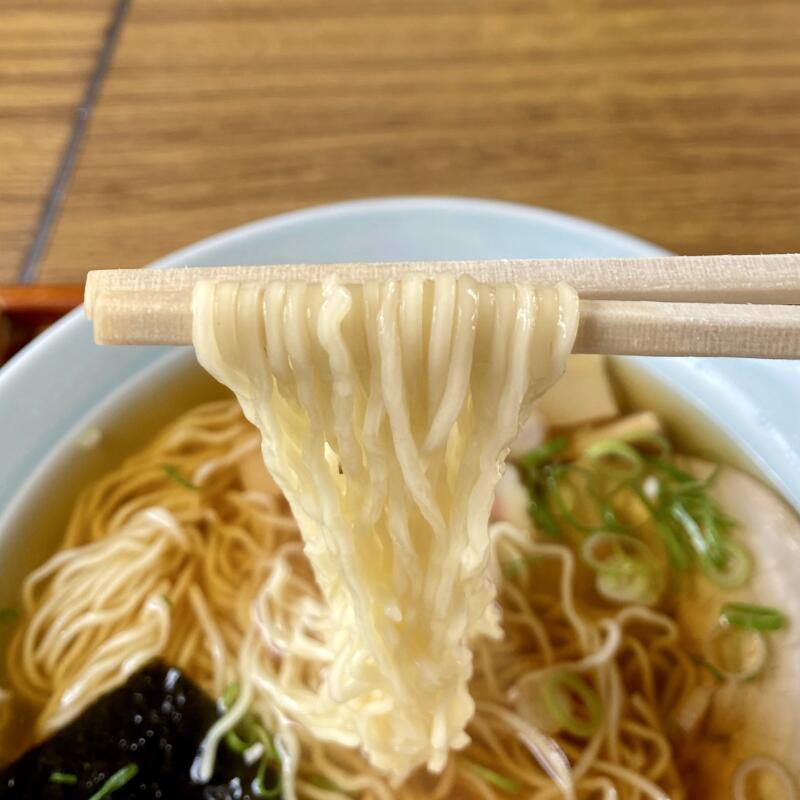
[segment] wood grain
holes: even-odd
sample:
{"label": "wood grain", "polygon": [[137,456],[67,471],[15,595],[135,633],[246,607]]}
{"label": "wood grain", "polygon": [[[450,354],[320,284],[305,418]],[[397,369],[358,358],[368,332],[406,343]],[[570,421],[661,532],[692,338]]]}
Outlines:
{"label": "wood grain", "polygon": [[[607,300],[585,300],[580,300],[580,322],[572,352],[619,355],[737,357],[799,359],[800,355],[800,306],[689,302],[685,303]],[[193,336],[193,299],[191,291],[152,291],[146,280],[142,287],[117,290],[95,287],[91,294],[87,283],[86,313],[92,322],[95,343],[105,345],[191,345]],[[136,270],[138,277],[160,271]]]}
{"label": "wood grain", "polygon": [[163,269],[159,270],[124,269],[91,271],[86,278],[85,313],[92,322],[97,344],[192,344],[194,289],[199,282],[238,283],[265,287],[270,281],[319,283],[334,274],[342,284],[357,284],[412,274],[430,276],[444,273],[470,276],[487,284],[525,283],[539,285],[568,281],[580,294],[580,324],[573,352],[627,355],[726,356],[800,359],[800,267],[800,255],[767,255],[759,256],[717,256],[445,262],[256,266]]}
{"label": "wood grain", "polygon": [[5,0],[0,6],[0,280],[12,280],[16,278],[37,223],[45,197],[55,173],[112,9],[112,0],[81,0],[80,4],[49,0]]}
{"label": "wood grain", "polygon": [[800,304],[800,253],[729,256],[665,256],[634,258],[529,259],[465,261],[436,261],[276,265],[266,266],[186,267],[155,270],[123,269],[92,270],[87,276],[85,291],[86,314],[91,319],[94,304],[100,294],[135,293],[146,300],[162,293],[183,295],[182,303],[190,305],[191,292],[198,281],[258,283],[273,281],[321,282],[335,276],[340,283],[352,284],[401,278],[405,276],[468,275],[480,282],[494,284],[554,285],[562,281],[569,284],[585,299],[642,300],[677,302],[776,304]]}
{"label": "wood grain", "polygon": [[800,245],[800,4],[794,0],[708,0],[403,0],[135,0],[41,276],[48,281],[79,280],[90,267],[142,263],[202,236],[261,216],[321,202],[380,194],[427,193],[491,196],[557,208],[615,225],[683,253],[797,251]]}

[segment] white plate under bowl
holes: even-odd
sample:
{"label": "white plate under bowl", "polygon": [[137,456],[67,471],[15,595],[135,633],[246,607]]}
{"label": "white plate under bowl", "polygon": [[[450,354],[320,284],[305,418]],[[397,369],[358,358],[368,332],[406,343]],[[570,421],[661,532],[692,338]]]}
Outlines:
{"label": "white plate under bowl", "polygon": [[[199,395],[215,391],[196,366],[189,348],[104,348],[93,345],[90,326],[79,309],[51,328],[0,370],[0,606],[13,601],[21,578],[54,547],[73,497],[86,479],[102,470]],[[267,219],[215,236],[163,258],[154,267],[400,260],[554,257],[636,256],[662,254],[661,248],[609,229],[549,211],[498,202],[448,198],[388,198],[330,205]],[[617,358],[614,368],[624,391],[638,403],[656,408],[696,447],[720,450],[771,483],[796,509],[800,509],[800,363],[737,360]],[[103,429],[103,446],[86,452],[75,445],[79,434],[91,425]],[[792,580],[782,580],[783,587],[795,597]]]}

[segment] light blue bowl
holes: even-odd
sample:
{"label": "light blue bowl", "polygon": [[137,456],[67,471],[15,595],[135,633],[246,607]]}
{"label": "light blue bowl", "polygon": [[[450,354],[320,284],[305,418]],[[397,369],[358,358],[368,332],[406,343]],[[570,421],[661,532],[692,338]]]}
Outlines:
{"label": "light blue bowl", "polygon": [[[80,483],[86,459],[74,446],[74,436],[88,425],[108,426],[124,409],[153,396],[161,382],[177,371],[192,381],[191,354],[185,349],[177,356],[174,348],[106,348],[95,346],[83,310],[77,310],[47,331],[0,371],[0,569],[14,579],[0,586],[0,602],[10,592],[18,574],[37,561],[37,527],[47,527],[48,510],[61,514],[63,503],[54,501],[58,481]],[[153,266],[398,260],[545,257],[636,256],[664,253],[660,248],[616,231],[549,211],[498,202],[448,198],[386,198],[326,206],[266,219],[207,239],[164,258]],[[715,426],[761,474],[796,507],[800,509],[800,364],[764,361],[638,358],[618,360],[623,382],[644,382],[694,407],[698,426]]]}

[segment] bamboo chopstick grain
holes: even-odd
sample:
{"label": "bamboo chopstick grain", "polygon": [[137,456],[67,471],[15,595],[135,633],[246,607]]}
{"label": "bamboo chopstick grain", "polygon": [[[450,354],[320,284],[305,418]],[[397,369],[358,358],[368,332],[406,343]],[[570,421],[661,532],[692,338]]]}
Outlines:
{"label": "bamboo chopstick grain", "polygon": [[730,357],[786,359],[800,359],[800,306],[733,304],[669,303],[646,301],[589,301],[581,301],[580,322],[574,352],[626,355]]}
{"label": "bamboo chopstick grain", "polygon": [[254,282],[277,280],[318,281],[334,273],[344,282],[355,283],[412,274],[469,274],[484,282],[528,282],[544,286],[564,279],[575,287],[581,296],[581,316],[575,352],[677,356],[730,356],[776,358],[800,358],[800,304],[800,282],[800,255],[749,256],[663,257],[643,259],[553,260],[352,264],[96,271],[88,274],[85,299],[87,316],[94,322],[95,341],[106,344],[190,344],[192,327],[192,287],[200,279]]}
{"label": "bamboo chopstick grain", "polygon": [[563,281],[569,283],[586,299],[645,300],[679,302],[717,302],[779,304],[800,303],[800,253],[738,256],[667,256],[640,258],[576,259],[542,259],[439,262],[384,262],[339,264],[210,267],[152,270],[128,269],[98,270],[90,272],[87,278],[85,302],[90,316],[95,294],[100,291],[125,291],[157,292],[189,290],[200,279],[248,281],[283,280],[317,281],[335,273],[344,281],[384,280],[414,273],[433,275],[440,273],[468,274],[484,282],[518,282],[545,285]]}

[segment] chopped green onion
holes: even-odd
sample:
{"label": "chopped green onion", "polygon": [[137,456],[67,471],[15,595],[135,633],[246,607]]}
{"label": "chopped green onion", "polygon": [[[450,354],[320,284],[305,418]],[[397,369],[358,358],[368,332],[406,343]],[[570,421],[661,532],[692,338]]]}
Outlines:
{"label": "chopped green onion", "polygon": [[580,521],[568,507],[564,499],[562,490],[557,477],[549,469],[546,474],[545,485],[548,493],[548,497],[554,497],[558,512],[563,521],[578,531],[586,533],[596,529],[597,525],[588,525]]}
{"label": "chopped green onion", "polygon": [[606,598],[615,602],[651,605],[657,601],[661,592],[662,584],[656,567],[656,563],[650,550],[642,541],[629,535],[612,532],[602,531],[594,534],[584,541],[581,551],[584,561],[597,572],[595,585],[599,594]]}
{"label": "chopped green onion", "polygon": [[0,610],[0,624],[5,623],[11,623],[16,621],[20,618],[20,613],[17,609],[10,607],[2,607]]}
{"label": "chopped green onion", "polygon": [[661,458],[648,457],[644,456],[646,463],[656,471],[662,473],[671,478],[676,482],[685,486],[694,486],[703,488],[707,485],[707,481],[698,481],[694,476],[678,467],[669,461]]}
{"label": "chopped green onion", "polygon": [[662,540],[667,553],[668,560],[673,568],[679,571],[684,571],[689,567],[690,559],[689,554],[681,541],[676,535],[671,526],[660,519],[655,527]]}
{"label": "chopped green onion", "polygon": [[701,529],[707,544],[706,556],[710,562],[716,567],[724,567],[727,556],[724,544],[719,534],[718,527],[715,518],[714,510],[711,504],[705,504],[699,510],[698,515],[701,521]]}
{"label": "chopped green onion", "polygon": [[705,653],[706,660],[713,665],[727,678],[739,681],[750,680],[758,675],[766,663],[768,651],[765,637],[762,631],[721,624],[716,626],[707,639]]}
{"label": "chopped green onion", "polygon": [[[282,790],[280,769],[277,770],[277,783],[273,786],[267,787],[264,782],[267,768],[276,761],[280,764],[280,755],[273,743],[272,738],[255,713],[249,710],[234,729],[228,731],[224,738],[226,745],[231,751],[244,757],[246,762],[251,763],[260,758],[257,774],[252,783],[252,788],[255,795],[262,798],[275,798],[281,795]],[[230,710],[239,695],[240,687],[239,682],[232,682],[224,688],[219,704],[223,712]],[[247,752],[254,748],[259,748],[252,755]]]}
{"label": "chopped green onion", "polygon": [[566,437],[560,436],[542,444],[524,454],[519,460],[520,465],[526,469],[530,470],[535,469],[551,459],[565,450],[567,443]]}
{"label": "chopped green onion", "polygon": [[54,784],[71,785],[77,784],[79,778],[75,774],[56,771],[50,774],[49,781]]}
{"label": "chopped green onion", "polygon": [[242,721],[241,725],[244,730],[244,735],[253,742],[261,742],[265,749],[266,756],[269,758],[277,758],[278,755],[273,743],[271,735],[251,711]]}
{"label": "chopped green onion", "polygon": [[786,617],[780,610],[770,607],[737,602],[729,602],[722,606],[720,614],[720,621],[725,624],[752,630],[767,631],[773,631],[783,628],[786,624]]}
{"label": "chopped green onion", "polygon": [[644,490],[644,484],[638,485],[634,482],[630,482],[630,487],[645,506],[649,510],[655,521],[655,528],[664,545],[669,563],[676,571],[685,571],[689,565],[689,555],[683,543],[673,529],[669,515],[665,514],[659,505],[655,506]]}
{"label": "chopped green onion", "polygon": [[643,605],[652,605],[657,602],[661,591],[661,585],[654,570],[643,565],[635,571],[625,572],[604,571],[597,574],[596,581],[596,586],[598,593],[607,599],[619,603],[633,603]]}
{"label": "chopped green onion", "polygon": [[[597,694],[591,686],[576,673],[563,670],[557,670],[544,677],[542,688],[543,697],[548,709],[561,728],[580,738],[589,738],[599,728],[603,718],[603,707]],[[579,716],[573,711],[576,699],[586,712]]]}
{"label": "chopped green onion", "polygon": [[[552,534],[561,534],[559,521],[581,533],[590,533],[602,526],[612,529],[622,529],[607,499],[597,491],[595,471],[574,463],[545,464],[533,474],[528,473],[528,489],[531,496],[531,514],[546,512],[549,517],[550,528],[546,523],[537,526]],[[567,488],[575,498],[584,495],[586,499],[594,503],[593,512],[584,520],[579,519],[565,498]],[[574,478],[580,478],[581,484],[577,485]]]}
{"label": "chopped green onion", "polygon": [[652,560],[652,554],[648,547],[640,540],[630,535],[605,531],[599,531],[586,538],[581,548],[581,554],[585,562],[597,572],[609,572],[622,573],[639,571],[643,566],[648,568]]}
{"label": "chopped green onion", "polygon": [[161,467],[167,476],[168,476],[181,486],[188,489],[196,491],[200,491],[200,487],[187,478],[182,474],[177,466],[166,464]]}
{"label": "chopped green onion", "polygon": [[315,774],[307,777],[308,782],[320,789],[342,793],[345,793],[338,785],[324,775]]}
{"label": "chopped green onion", "polygon": [[740,545],[732,540],[725,540],[722,545],[724,556],[723,566],[719,567],[711,562],[709,558],[700,558],[700,564],[701,568],[708,578],[721,587],[728,589],[738,588],[747,582],[751,573],[751,560],[747,551]]}
{"label": "chopped green onion", "polygon": [[[247,712],[235,728],[226,732],[224,741],[230,750],[238,754],[242,754],[259,742],[264,748],[264,759],[273,760],[278,757],[271,736],[253,712]],[[239,691],[239,684],[235,682],[226,686],[220,699],[220,705],[223,711],[228,711],[235,701]]]}
{"label": "chopped green onion", "polygon": [[165,594],[162,594],[161,597],[164,603],[170,608],[173,606],[173,602],[169,596]]}
{"label": "chopped green onion", "polygon": [[691,655],[691,657],[693,662],[699,666],[707,670],[714,678],[717,683],[721,683],[724,682],[725,676],[716,666],[700,656]]}
{"label": "chopped green onion", "polygon": [[282,784],[279,772],[275,785],[271,787],[266,787],[264,780],[268,763],[267,759],[263,759],[260,764],[255,778],[252,784],[254,792],[258,797],[267,798],[275,798],[281,796],[282,788]]}
{"label": "chopped green onion", "polygon": [[[599,440],[587,447],[580,462],[570,461],[565,451],[569,441],[563,436],[551,440],[525,454],[518,462],[530,498],[529,513],[538,532],[555,537],[570,537],[574,534],[622,534],[649,542],[653,534],[657,534],[664,547],[650,543],[644,555],[628,547],[606,559],[606,564],[596,563],[595,541],[582,554],[597,572],[597,590],[610,599],[621,602],[653,603],[669,581],[677,587],[682,572],[695,567],[724,588],[734,588],[744,583],[750,575],[750,560],[746,550],[725,535],[736,523],[722,512],[708,491],[720,467],[701,480],[674,462],[670,442],[662,434],[646,431],[628,437]],[[507,576],[517,574],[517,564],[504,569]],[[659,567],[664,553],[671,571]]]}
{"label": "chopped green onion", "polygon": [[676,500],[672,504],[670,510],[672,517],[681,527],[686,534],[690,543],[698,555],[702,557],[708,552],[708,544],[699,525],[694,518],[680,501]]}
{"label": "chopped green onion", "polygon": [[620,461],[628,467],[627,472],[629,478],[635,478],[641,474],[643,467],[643,460],[641,456],[635,449],[625,442],[619,439],[607,439],[596,442],[588,447],[584,454],[593,462]]}
{"label": "chopped green onion", "polygon": [[121,788],[134,778],[138,773],[138,766],[134,763],[130,763],[110,776],[105,782],[88,800],[102,800],[110,795],[115,791]]}
{"label": "chopped green onion", "polygon": [[490,784],[506,792],[513,794],[517,794],[522,790],[522,785],[517,781],[499,773],[483,765],[468,758],[463,759],[466,766],[485,781]]}
{"label": "chopped green onion", "polygon": [[728,530],[736,526],[737,522],[732,518],[726,515],[717,508],[715,508],[715,520],[717,527],[724,530]]}
{"label": "chopped green onion", "polygon": [[231,751],[238,754],[242,754],[248,750],[254,743],[245,741],[233,730],[229,730],[225,736],[225,743]]}
{"label": "chopped green onion", "polygon": [[555,538],[561,535],[559,527],[553,515],[540,503],[532,501],[529,507],[529,511],[534,522],[536,528],[551,537]]}
{"label": "chopped green onion", "polygon": [[231,682],[223,689],[223,693],[221,699],[222,706],[225,711],[229,710],[235,701],[239,693],[239,682]]}

